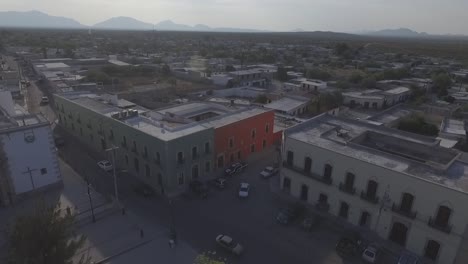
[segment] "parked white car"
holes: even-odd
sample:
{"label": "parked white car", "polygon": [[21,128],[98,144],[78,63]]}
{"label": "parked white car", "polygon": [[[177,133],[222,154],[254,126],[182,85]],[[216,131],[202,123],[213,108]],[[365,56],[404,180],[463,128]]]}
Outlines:
{"label": "parked white car", "polygon": [[260,171],[260,176],[262,176],[264,178],[268,178],[274,175],[278,172],[278,168],[272,167],[273,166],[270,166],[266,167],[261,173]]}
{"label": "parked white car", "polygon": [[239,192],[238,194],[240,198],[247,198],[249,195],[250,185],[247,183],[244,182],[240,184]]}
{"label": "parked white car", "polygon": [[113,168],[113,166],[110,162],[106,160],[101,160],[103,161],[99,161],[97,164],[100,168],[107,172],[111,171]]}
{"label": "parked white car", "polygon": [[368,263],[376,263],[377,256],[378,254],[378,250],[376,246],[374,245],[370,245],[363,251],[362,255],[362,259]]}

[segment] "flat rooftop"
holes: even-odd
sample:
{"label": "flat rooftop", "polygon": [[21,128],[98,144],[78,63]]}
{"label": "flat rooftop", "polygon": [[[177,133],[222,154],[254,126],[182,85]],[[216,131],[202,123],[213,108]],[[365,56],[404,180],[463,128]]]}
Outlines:
{"label": "flat rooftop", "polygon": [[375,99],[379,100],[380,99],[384,99],[385,97],[384,95],[380,94],[382,91],[374,89],[372,90],[358,91],[348,92],[342,93],[343,96],[354,97],[352,98],[369,99]]}
{"label": "flat rooftop", "polygon": [[48,125],[49,123],[46,118],[39,114],[38,115],[34,114],[30,114],[24,109],[16,104],[15,108],[16,116],[8,116],[0,107],[0,133],[7,133],[13,130],[16,130],[25,127],[43,124],[44,125]]}
{"label": "flat rooftop", "polygon": [[308,103],[309,99],[304,97],[305,98],[295,97],[284,97],[280,99],[264,105],[265,108],[273,109],[278,111],[287,112],[291,111],[303,105]]}
{"label": "flat rooftop", "polygon": [[285,131],[285,137],[328,150],[391,170],[443,185],[464,192],[468,192],[468,164],[460,159],[461,154],[456,150],[439,147],[439,140],[406,132],[353,120],[323,114],[300,124]]}
{"label": "flat rooftop", "polygon": [[271,110],[253,107],[240,107],[238,106],[230,107],[218,104],[205,102],[194,102],[176,105],[164,108],[153,110],[149,110],[125,100],[114,98],[110,95],[101,95],[85,92],[73,92],[56,95],[67,99],[75,103],[100,114],[124,123],[136,129],[156,137],[162,140],[170,140],[200,131],[224,126],[233,123],[270,111]]}
{"label": "flat rooftop", "polygon": [[406,87],[400,86],[402,87],[397,87],[392,89],[386,90],[385,93],[388,94],[396,95],[408,92],[410,91],[410,89]]}

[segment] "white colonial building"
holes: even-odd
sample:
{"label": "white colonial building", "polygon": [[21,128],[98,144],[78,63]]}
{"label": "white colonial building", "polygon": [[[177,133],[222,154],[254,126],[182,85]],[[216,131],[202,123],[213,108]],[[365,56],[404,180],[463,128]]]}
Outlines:
{"label": "white colonial building", "polygon": [[43,116],[28,114],[14,106],[9,92],[0,92],[0,206],[9,205],[22,195],[35,191],[43,190],[49,187],[61,184],[62,180],[60,171],[52,132],[49,123]]}
{"label": "white colonial building", "polygon": [[366,230],[418,254],[433,263],[468,263],[468,246],[467,235],[468,213],[468,163],[458,151],[439,147],[436,139],[357,121],[324,114],[285,130],[282,151],[283,165],[280,173],[282,190],[322,211],[346,221],[360,229]]}

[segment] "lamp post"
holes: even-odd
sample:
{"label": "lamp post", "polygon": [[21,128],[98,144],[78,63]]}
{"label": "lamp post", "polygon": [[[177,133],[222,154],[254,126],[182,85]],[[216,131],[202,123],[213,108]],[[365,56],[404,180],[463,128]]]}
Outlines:
{"label": "lamp post", "polygon": [[105,150],[107,152],[111,152],[112,158],[113,175],[114,183],[114,193],[117,203],[119,202],[118,190],[117,185],[116,169],[115,156],[115,150],[119,148],[113,145],[112,146],[112,147]]}
{"label": "lamp post", "polygon": [[380,220],[382,212],[382,211],[386,206],[387,208],[387,204],[390,204],[391,200],[389,194],[389,186],[388,184],[384,194],[382,198],[382,200],[380,204],[379,211],[375,226],[374,231],[378,233],[378,230],[377,230]]}
{"label": "lamp post", "polygon": [[94,224],[96,221],[94,213],[94,209],[92,201],[92,199],[90,191],[90,185],[88,177],[86,177],[87,191],[88,196],[90,204],[92,215],[92,220]]}

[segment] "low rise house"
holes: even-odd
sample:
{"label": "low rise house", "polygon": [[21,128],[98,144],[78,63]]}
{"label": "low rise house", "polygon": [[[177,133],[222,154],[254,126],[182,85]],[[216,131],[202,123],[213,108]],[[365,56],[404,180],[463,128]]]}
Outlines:
{"label": "low rise house", "polygon": [[265,108],[272,109],[279,113],[285,114],[293,116],[299,115],[303,114],[307,112],[310,99],[305,97],[299,96],[285,96],[283,97],[270,103],[264,105]]}
{"label": "low rise house", "polygon": [[392,106],[399,103],[406,101],[409,97],[411,92],[409,88],[405,87],[398,87],[383,91],[376,89],[371,89],[362,91],[358,91],[346,92],[342,93],[343,99],[344,104],[348,105],[352,107],[359,106],[366,108],[380,109]]}
{"label": "low rise house", "polygon": [[5,91],[0,91],[0,206],[10,205],[23,196],[35,192],[42,191],[61,184],[62,180],[61,173],[59,167],[53,135],[49,122],[41,115],[30,114],[14,104],[10,93]]}

